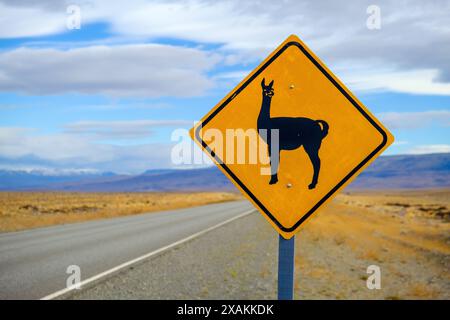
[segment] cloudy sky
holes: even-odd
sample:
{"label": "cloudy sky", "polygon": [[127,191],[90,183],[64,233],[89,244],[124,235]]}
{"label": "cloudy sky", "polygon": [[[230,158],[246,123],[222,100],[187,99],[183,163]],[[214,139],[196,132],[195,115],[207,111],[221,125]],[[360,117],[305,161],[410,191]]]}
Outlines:
{"label": "cloudy sky", "polygon": [[[290,34],[297,34],[362,101],[374,113],[390,128],[397,141],[386,154],[450,152],[450,1],[199,1],[178,1],[58,0],[24,1],[0,0],[0,169],[96,170],[135,173],[152,168],[172,167],[170,156],[172,146],[171,133],[178,128],[188,128],[212,107],[269,53]],[[373,28],[373,8],[374,4],[381,17],[379,28]],[[80,28],[75,28],[77,9],[81,13]]]}

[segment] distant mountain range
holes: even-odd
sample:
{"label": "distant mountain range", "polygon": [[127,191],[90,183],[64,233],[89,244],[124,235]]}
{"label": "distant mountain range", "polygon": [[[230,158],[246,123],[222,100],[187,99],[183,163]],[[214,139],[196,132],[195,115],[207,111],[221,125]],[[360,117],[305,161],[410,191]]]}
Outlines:
{"label": "distant mountain range", "polygon": [[349,185],[349,188],[358,189],[410,189],[431,188],[450,187],[450,153],[442,153],[440,154],[412,155],[382,156],[378,158]]}
{"label": "distant mountain range", "polygon": [[[43,190],[66,191],[103,192],[133,192],[156,191],[232,191],[236,189],[229,180],[215,167],[197,169],[170,169],[150,170],[138,175],[119,175],[111,172],[103,173],[78,173],[74,174],[50,175],[39,172],[10,171],[0,170],[0,190]],[[381,156],[361,174],[348,188],[353,189],[412,189],[450,187],[450,153],[442,154],[414,155]]]}
{"label": "distant mountain range", "polygon": [[34,170],[30,171],[12,170],[0,170],[0,190],[12,190],[35,189],[42,189],[51,186],[66,183],[94,180],[117,176],[115,173],[109,172],[98,173],[90,172],[50,171],[46,170]]}

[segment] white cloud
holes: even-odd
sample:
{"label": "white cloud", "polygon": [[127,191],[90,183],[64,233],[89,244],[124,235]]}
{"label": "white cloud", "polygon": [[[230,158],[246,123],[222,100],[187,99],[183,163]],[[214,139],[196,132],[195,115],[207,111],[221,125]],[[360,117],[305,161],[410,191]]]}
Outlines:
{"label": "white cloud", "polygon": [[[0,21],[0,38],[4,38],[25,37],[46,35],[64,31],[65,26],[65,12],[63,6],[60,11],[49,11],[47,7],[17,6],[13,6],[13,2],[9,2],[10,6],[0,3],[0,10],[1,14]],[[14,2],[19,3],[21,1],[16,1]]]}
{"label": "white cloud", "polygon": [[414,129],[424,127],[433,123],[444,126],[449,127],[450,125],[450,111],[446,110],[430,110],[432,111],[414,112],[388,112],[380,113],[377,115],[382,122],[390,129]]}
{"label": "white cloud", "polygon": [[40,158],[54,161],[74,158],[85,157],[91,161],[99,161],[106,160],[111,158],[111,150],[100,146],[96,147],[94,152],[89,140],[85,138],[68,134],[39,134],[34,129],[20,128],[0,128],[0,155],[4,157],[8,157],[12,158],[32,155]]}
{"label": "white cloud", "polygon": [[420,145],[415,147],[411,149],[406,153],[410,154],[420,154],[441,153],[449,153],[450,151],[450,145],[446,144],[437,144],[433,145]]}
{"label": "white cloud", "polygon": [[406,145],[410,144],[409,143],[408,141],[402,140],[399,141],[395,140],[392,145],[393,146],[397,146],[395,147]]}
{"label": "white cloud", "polygon": [[0,164],[0,170],[15,171],[19,171],[29,173],[33,173],[48,176],[75,175],[98,174],[104,172],[97,169],[85,168],[53,168],[37,165],[20,165],[10,164],[8,165]]}
{"label": "white cloud", "polygon": [[438,81],[439,74],[439,70],[412,70],[408,71],[390,70],[383,70],[382,65],[378,69],[373,67],[361,69],[349,66],[345,71],[340,67],[337,74],[341,75],[342,79],[352,90],[361,91],[387,91],[403,93],[418,94],[445,95],[450,95],[450,82],[446,83]]}
{"label": "white cloud", "polygon": [[145,138],[150,136],[155,128],[162,127],[178,127],[193,126],[194,122],[186,120],[132,120],[130,121],[80,121],[64,125],[65,133],[84,135],[94,138],[107,139],[130,139]]}
{"label": "white cloud", "polygon": [[214,78],[224,80],[228,80],[230,79],[239,81],[246,77],[251,71],[252,70],[237,70],[239,71],[235,71],[225,72],[219,73],[214,76]]}
{"label": "white cloud", "polygon": [[0,131],[0,158],[9,165],[17,163],[17,168],[29,167],[34,168],[41,166],[46,168],[79,169],[89,168],[93,170],[137,173],[152,168],[172,167],[170,156],[172,145],[160,143],[148,143],[128,146],[99,143],[86,136],[66,133],[42,134],[33,129],[23,128],[14,128],[2,127]]}
{"label": "white cloud", "polygon": [[31,94],[57,94],[71,92],[75,92],[87,94],[103,94],[117,96],[182,96],[182,97],[199,95],[212,86],[212,81],[204,74],[216,64],[219,57],[197,49],[153,44],[140,44],[142,45],[98,46],[66,50],[21,48],[0,53],[0,91],[16,91]]}
{"label": "white cloud", "polygon": [[[450,2],[445,0],[437,1],[389,1],[379,0],[376,4],[381,8],[381,30],[370,30],[365,26],[368,16],[366,9],[373,1],[358,1],[350,4],[346,1],[335,1],[331,2],[287,0],[283,1],[240,0],[220,1],[191,0],[169,1],[149,1],[139,0],[126,2],[115,0],[100,0],[56,1],[44,0],[38,2],[3,1],[2,12],[7,12],[8,19],[0,19],[0,37],[13,37],[19,34],[33,36],[58,33],[65,24],[66,15],[65,8],[68,3],[80,4],[82,12],[82,23],[105,22],[117,37],[137,40],[168,39],[180,39],[207,45],[214,44],[226,58],[222,63],[233,64],[245,64],[260,60],[289,34],[296,33],[334,70],[345,67],[344,82],[349,82],[352,89],[361,90],[377,90],[424,94],[450,95],[450,30],[449,23]],[[120,92],[127,91],[123,82],[113,83],[101,92],[109,94],[116,89]],[[83,92],[95,92],[95,84],[92,89]],[[140,94],[139,89],[130,94]],[[26,92],[35,87],[27,87]],[[365,66],[360,69],[353,66]]]}

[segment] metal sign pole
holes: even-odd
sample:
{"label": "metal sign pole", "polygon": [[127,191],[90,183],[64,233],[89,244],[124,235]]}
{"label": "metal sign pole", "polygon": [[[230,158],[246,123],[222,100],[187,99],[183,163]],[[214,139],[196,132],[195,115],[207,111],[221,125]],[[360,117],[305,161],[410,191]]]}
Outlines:
{"label": "metal sign pole", "polygon": [[295,236],[288,240],[284,239],[280,234],[279,237],[279,249],[278,272],[278,300],[293,300],[294,284],[294,262]]}

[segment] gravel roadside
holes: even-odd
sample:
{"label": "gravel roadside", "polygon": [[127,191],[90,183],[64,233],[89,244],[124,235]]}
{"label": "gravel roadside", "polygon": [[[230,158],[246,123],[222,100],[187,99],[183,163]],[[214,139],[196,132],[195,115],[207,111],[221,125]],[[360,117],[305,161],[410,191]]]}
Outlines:
{"label": "gravel roadside", "polygon": [[[450,279],[448,275],[450,260],[448,237],[449,223],[438,219],[409,216],[402,211],[396,212],[395,206],[383,204],[392,202],[391,197],[384,200],[370,198],[342,196],[328,206],[299,232],[296,239],[295,299],[450,299]],[[256,212],[225,225],[179,246],[85,287],[61,297],[63,299],[276,299],[277,281],[278,235],[260,214]],[[366,285],[368,277],[367,268],[371,265],[377,265],[381,271],[381,289],[369,290]],[[413,200],[407,198],[408,204]]]}
{"label": "gravel roadside", "polygon": [[165,252],[156,257],[133,266],[80,290],[61,297],[65,299],[276,299],[277,244],[278,235],[264,219],[257,212],[232,222],[222,227]]}

